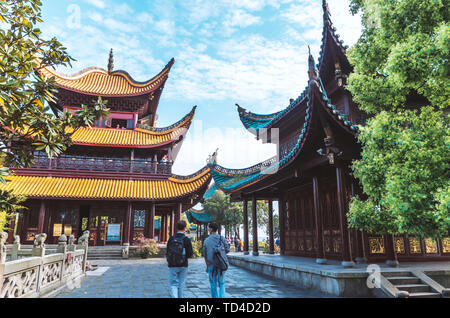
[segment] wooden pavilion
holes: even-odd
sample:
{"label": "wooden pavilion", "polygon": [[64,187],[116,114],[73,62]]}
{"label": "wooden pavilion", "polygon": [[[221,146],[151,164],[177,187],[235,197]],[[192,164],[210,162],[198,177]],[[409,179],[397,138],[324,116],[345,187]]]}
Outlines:
{"label": "wooden pavilion", "polygon": [[[279,204],[281,255],[314,257],[318,263],[326,263],[328,258],[341,260],[343,266],[352,267],[354,262],[385,261],[393,265],[398,264],[398,260],[450,260],[450,238],[438,240],[408,236],[394,237],[390,235],[380,236],[349,229],[346,216],[350,199],[361,192],[360,184],[352,177],[350,167],[351,161],[360,156],[361,149],[356,137],[358,126],[364,124],[366,116],[352,100],[350,93],[345,89],[346,79],[353,69],[346,56],[346,49],[331,22],[327,2],[323,1],[323,32],[319,63],[315,65],[313,57],[309,55],[308,82],[304,91],[283,110],[269,115],[254,114],[238,106],[238,113],[245,128],[264,142],[277,144],[277,156],[246,169],[229,169],[218,165],[215,155],[210,157],[209,166],[215,182],[220,189],[231,195],[232,200],[244,202],[244,252],[249,253],[248,217],[247,202],[251,200],[253,229],[253,255],[258,255],[256,200],[268,200],[270,207],[269,222],[272,218],[272,200],[277,200]],[[270,237],[270,249],[273,254],[273,233]]]}

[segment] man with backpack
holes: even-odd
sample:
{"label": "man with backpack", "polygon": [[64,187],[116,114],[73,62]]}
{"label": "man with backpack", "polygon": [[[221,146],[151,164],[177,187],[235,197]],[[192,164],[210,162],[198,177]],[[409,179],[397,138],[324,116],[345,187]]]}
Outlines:
{"label": "man with backpack", "polygon": [[193,257],[193,251],[191,241],[185,234],[187,223],[183,220],[179,220],[176,224],[177,233],[169,238],[167,245],[166,258],[168,262],[170,286],[170,290],[172,298],[182,298],[184,285],[188,267],[188,258]]}
{"label": "man with backpack", "polygon": [[[229,264],[226,254],[230,251],[230,246],[224,237],[217,234],[218,226],[215,222],[211,222],[208,226],[210,236],[204,241],[203,248],[203,253],[206,264],[206,271],[209,275],[209,278],[211,290],[211,298],[225,298],[225,272],[228,268]],[[219,287],[219,293],[217,292]]]}

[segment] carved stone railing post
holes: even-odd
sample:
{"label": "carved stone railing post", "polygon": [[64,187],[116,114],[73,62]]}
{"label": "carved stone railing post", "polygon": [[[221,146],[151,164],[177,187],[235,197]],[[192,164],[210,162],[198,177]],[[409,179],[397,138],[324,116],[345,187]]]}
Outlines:
{"label": "carved stone railing post", "polygon": [[84,255],[82,264],[83,272],[84,274],[86,270],[87,255],[88,253],[88,248],[89,236],[90,232],[87,230],[85,231],[84,231],[82,236],[78,238],[78,248],[80,249],[84,249]]}
{"label": "carved stone railing post", "polygon": [[67,257],[67,238],[65,234],[62,234],[58,239],[57,253],[59,253],[63,254],[62,262],[61,267],[61,276],[60,274],[61,280],[62,280],[64,276],[65,268],[65,261]]}
{"label": "carved stone railing post", "polygon": [[43,233],[39,234],[38,233],[35,237],[34,243],[32,251],[32,256],[35,257],[41,257],[45,256],[45,241],[47,237],[47,234]]}
{"label": "carved stone railing post", "polygon": [[72,252],[76,250],[75,239],[75,238],[72,234],[69,236],[68,243],[68,251],[71,251]]}
{"label": "carved stone railing post", "polygon": [[6,243],[8,236],[8,234],[4,232],[1,232],[0,235],[0,292],[2,291],[3,283],[3,276],[6,260],[7,250]]}
{"label": "carved stone railing post", "polygon": [[35,237],[34,243],[32,251],[32,257],[40,257],[41,259],[38,271],[37,279],[36,292],[38,292],[39,293],[41,285],[41,277],[43,274],[43,258],[45,255],[45,241],[47,237],[47,234],[43,233],[39,234],[38,233]]}
{"label": "carved stone railing post", "polygon": [[19,252],[21,248],[20,237],[21,236],[16,235],[14,238],[13,244],[11,250],[11,261],[19,259],[18,258]]}
{"label": "carved stone railing post", "polygon": [[124,243],[122,249],[122,258],[124,259],[128,259],[129,257],[129,250],[130,244],[128,243]]}

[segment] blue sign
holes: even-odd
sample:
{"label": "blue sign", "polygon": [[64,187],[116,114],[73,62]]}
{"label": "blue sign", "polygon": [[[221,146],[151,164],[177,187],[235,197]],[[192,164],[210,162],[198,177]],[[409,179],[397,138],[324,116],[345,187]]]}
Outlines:
{"label": "blue sign", "polygon": [[119,241],[120,243],[121,233],[121,224],[108,224],[106,240],[109,241]]}

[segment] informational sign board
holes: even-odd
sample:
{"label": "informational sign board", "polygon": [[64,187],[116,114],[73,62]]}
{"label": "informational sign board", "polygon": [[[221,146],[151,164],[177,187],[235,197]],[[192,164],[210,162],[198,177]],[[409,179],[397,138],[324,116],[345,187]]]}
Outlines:
{"label": "informational sign board", "polygon": [[121,224],[108,224],[107,229],[106,241],[113,242],[120,242],[121,240]]}
{"label": "informational sign board", "polygon": [[72,234],[72,225],[64,225],[64,233],[67,237],[68,236]]}
{"label": "informational sign board", "polygon": [[58,237],[62,235],[62,224],[54,224],[53,231],[53,235],[54,237]]}

